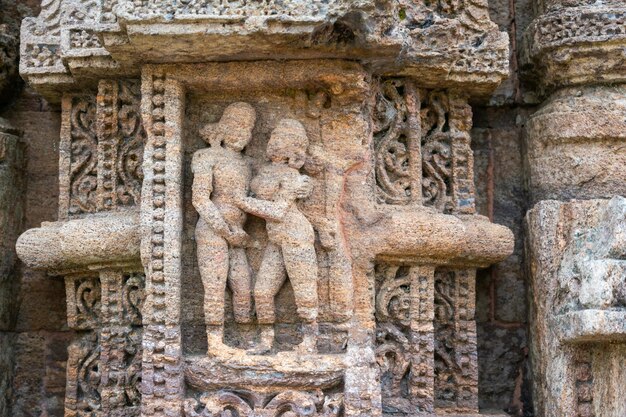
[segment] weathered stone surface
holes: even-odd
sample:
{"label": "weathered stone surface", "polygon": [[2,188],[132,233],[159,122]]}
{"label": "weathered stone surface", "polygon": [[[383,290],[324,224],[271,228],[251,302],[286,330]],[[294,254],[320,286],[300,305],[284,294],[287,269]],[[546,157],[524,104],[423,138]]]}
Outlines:
{"label": "weathered stone surface", "polygon": [[623,116],[626,109],[626,88],[622,85],[563,89],[552,95],[542,108],[531,117],[527,126],[527,150],[526,154],[531,193],[534,201],[546,199],[593,198],[608,198],[614,195],[626,195],[626,174],[624,168],[626,164],[626,148],[622,145],[626,139],[626,121]]}
{"label": "weathered stone surface", "polygon": [[[24,144],[21,139],[21,133],[10,125],[5,119],[0,118],[0,333],[0,408],[0,417],[10,416],[13,379],[14,374],[13,369],[15,358],[15,337],[7,332],[15,330],[18,313],[18,303],[19,281],[16,269],[17,261],[14,245],[18,235],[21,230],[24,214],[24,201],[21,191],[24,184]],[[2,79],[0,79],[0,91],[2,86]]]}
{"label": "weathered stone surface", "polygon": [[[604,376],[612,374],[613,360],[623,363],[626,359],[623,355],[624,328],[626,272],[624,233],[626,201],[622,196],[608,200],[583,200],[564,203],[553,201],[541,201],[528,213],[529,252],[532,284],[531,315],[534,324],[531,328],[533,369],[534,377],[544,383],[535,385],[535,401],[538,413],[547,416],[574,415],[616,416],[625,413],[623,369],[610,378],[596,377],[596,371]],[[597,353],[611,350],[611,360],[602,360]],[[584,389],[590,393],[581,395],[583,382],[588,385]],[[613,392],[609,398],[605,392]]]}
{"label": "weathered stone surface", "polygon": [[[26,226],[36,229],[42,220],[57,222],[26,233],[28,262],[64,278],[51,279],[23,264],[17,332],[15,373],[11,415],[121,416],[306,415],[332,416],[425,415],[501,415],[481,408],[500,408],[515,416],[529,416],[524,259],[521,217],[530,204],[548,198],[608,198],[621,193],[621,86],[579,86],[554,92],[564,86],[622,79],[621,2],[538,0],[522,58],[518,46],[531,17],[528,1],[491,1],[489,15],[509,36],[510,45],[489,18],[485,1],[333,1],[329,2],[233,1],[172,2],[59,0],[44,2],[40,16],[23,21],[21,73],[35,89],[62,106],[60,134],[49,106],[27,90],[10,114],[34,149],[29,149]],[[602,307],[614,301],[607,288],[619,281],[619,262],[605,262],[600,243],[587,256],[573,250],[567,259],[585,259],[586,265],[566,264],[586,272],[585,310],[565,312],[553,320],[576,374],[577,415],[623,415],[608,380],[623,381],[621,312]],[[547,91],[554,95],[529,123],[526,147],[520,141],[528,110],[519,108]],[[509,73],[511,77],[489,102],[513,106],[494,113],[474,106]],[[476,159],[469,145],[472,117],[483,130],[472,132]],[[493,268],[477,272],[514,251],[514,256]],[[519,77],[520,59],[533,82]],[[72,337],[54,331],[70,326]],[[128,229],[110,226],[122,218]],[[57,176],[55,142],[60,138]],[[530,183],[528,200],[520,184]]]}
{"label": "weathered stone surface", "polygon": [[626,70],[624,58],[624,49],[626,45],[626,9],[620,0],[613,0],[598,2],[583,0],[546,1],[536,0],[538,15],[528,28],[525,34],[523,54],[521,60],[526,69],[540,75],[539,80],[543,88],[548,89],[565,86],[604,83],[622,83],[626,81]]}
{"label": "weathered stone surface", "polygon": [[[360,60],[379,74],[413,75],[420,78],[425,87],[468,87],[477,93],[486,94],[507,74],[508,45],[506,38],[490,20],[486,1],[447,1],[436,4],[366,0],[358,1],[335,0],[330,2],[240,2],[202,1],[172,4],[158,1],[108,1],[93,7],[87,2],[76,0],[58,0],[45,3],[39,17],[24,19],[22,27],[21,74],[49,98],[58,100],[61,91],[96,83],[98,71],[121,75],[138,75],[141,64],[149,63],[315,58],[344,58]],[[169,45],[164,50],[153,45]]]}

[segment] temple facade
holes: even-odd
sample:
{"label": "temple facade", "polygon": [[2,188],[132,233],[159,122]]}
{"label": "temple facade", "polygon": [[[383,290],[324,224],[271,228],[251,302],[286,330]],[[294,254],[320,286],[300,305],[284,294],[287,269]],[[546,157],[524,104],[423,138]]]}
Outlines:
{"label": "temple facade", "polygon": [[39,0],[11,2],[0,0],[0,24],[0,417],[507,417],[625,417],[626,410],[626,6],[622,0],[321,0]]}

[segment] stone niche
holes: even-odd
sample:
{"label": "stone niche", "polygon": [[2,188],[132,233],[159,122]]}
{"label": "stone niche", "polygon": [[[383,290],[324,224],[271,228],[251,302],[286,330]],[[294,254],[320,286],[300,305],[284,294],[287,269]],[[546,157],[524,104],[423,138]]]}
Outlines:
{"label": "stone niche", "polygon": [[[103,2],[99,13],[67,13],[83,4],[60,2],[60,22],[45,14],[24,24],[22,53],[32,58],[32,45],[47,49],[57,58],[36,65],[23,61],[22,73],[38,89],[63,105],[60,158],[61,207],[59,221],[25,232],[17,242],[18,254],[27,265],[66,277],[68,324],[78,332],[68,363],[66,416],[327,416],[479,416],[478,405],[477,335],[474,314],[476,269],[497,262],[512,252],[512,232],[475,214],[470,99],[493,89],[502,76],[503,37],[486,17],[486,4],[476,1],[434,8],[414,2],[294,2],[292,9],[284,2]],[[450,30],[459,35],[440,43],[426,37]],[[473,65],[475,53],[493,58],[491,66]]]}

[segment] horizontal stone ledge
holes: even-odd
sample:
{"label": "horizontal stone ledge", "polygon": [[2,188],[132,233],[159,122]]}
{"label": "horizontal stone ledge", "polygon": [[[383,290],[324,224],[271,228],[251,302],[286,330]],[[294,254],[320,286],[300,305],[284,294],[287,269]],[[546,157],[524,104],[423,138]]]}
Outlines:
{"label": "horizontal stone ledge", "polygon": [[619,311],[611,310],[594,310],[584,310],[568,313],[557,317],[557,321],[561,340],[564,343],[603,343],[626,342],[626,310]]}
{"label": "horizontal stone ledge", "polygon": [[289,389],[325,389],[334,387],[343,383],[344,373],[346,366],[344,354],[299,354],[295,352],[282,352],[274,356],[267,356],[247,355],[245,351],[221,358],[201,356],[188,357],[185,361],[185,376],[189,385],[197,389],[209,391],[226,387],[237,389],[253,389],[259,392],[272,392],[278,388]]}
{"label": "horizontal stone ledge", "polygon": [[368,238],[368,246],[378,259],[412,263],[474,267],[485,267],[502,260],[511,254],[514,248],[514,235],[507,227],[492,223],[486,217],[475,215],[463,215],[457,216],[440,214],[417,210],[395,210],[388,212],[387,217],[371,228],[368,236],[376,236],[375,239]]}
{"label": "horizontal stone ledge", "polygon": [[85,218],[67,221],[42,223],[41,227],[28,230],[19,237],[16,244],[16,249],[18,256],[28,267],[39,270],[46,270],[53,274],[58,274],[85,270],[89,270],[140,263],[140,242],[141,238],[139,216],[138,212],[128,212],[124,213],[111,213],[91,215]]}

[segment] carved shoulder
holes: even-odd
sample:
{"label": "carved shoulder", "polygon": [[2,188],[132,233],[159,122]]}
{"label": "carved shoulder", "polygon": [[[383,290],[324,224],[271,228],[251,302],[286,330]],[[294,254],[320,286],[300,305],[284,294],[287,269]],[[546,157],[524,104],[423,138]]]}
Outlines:
{"label": "carved shoulder", "polygon": [[192,167],[192,173],[197,174],[210,173],[212,169],[215,164],[215,156],[211,150],[212,149],[201,149],[203,150],[196,151],[193,156],[191,165]]}

